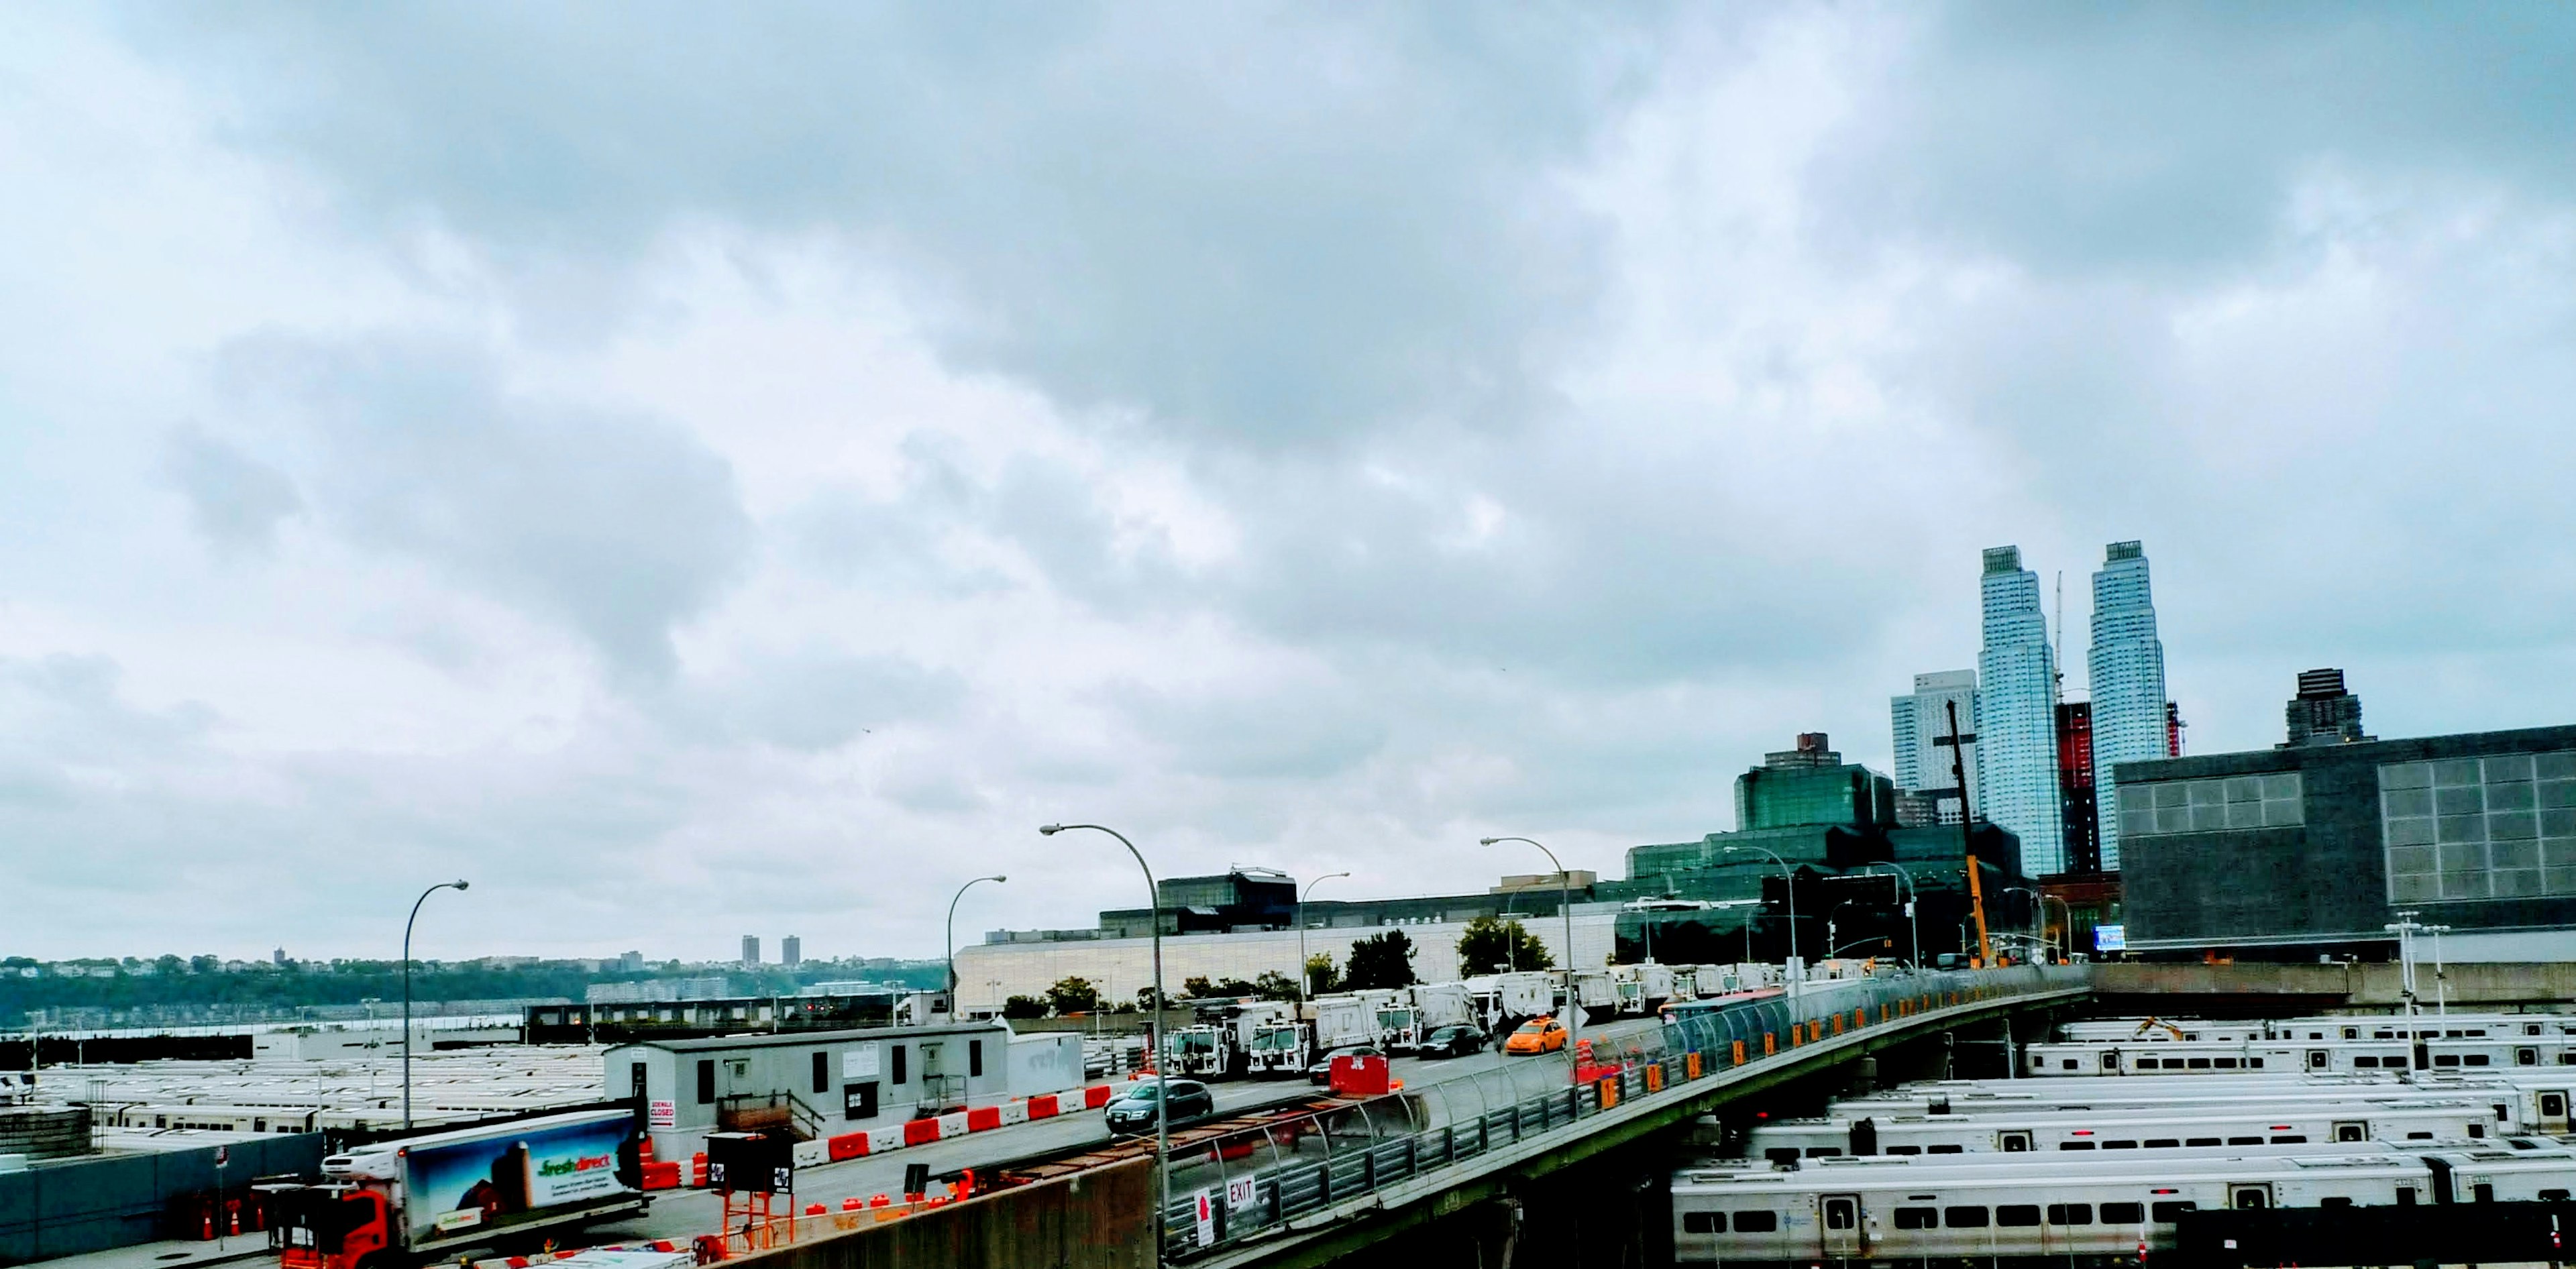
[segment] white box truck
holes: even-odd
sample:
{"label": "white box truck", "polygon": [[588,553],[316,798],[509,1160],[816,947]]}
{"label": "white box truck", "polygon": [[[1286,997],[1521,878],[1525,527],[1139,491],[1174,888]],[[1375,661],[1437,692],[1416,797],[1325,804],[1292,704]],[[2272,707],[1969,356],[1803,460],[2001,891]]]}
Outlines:
{"label": "white box truck", "polygon": [[322,1184],[262,1184],[274,1215],[269,1238],[284,1269],[383,1269],[450,1257],[459,1250],[562,1236],[582,1224],[640,1216],[650,1201],[639,1189],[635,1115],[624,1109],[604,1109],[510,1121],[382,1142],[324,1158]]}

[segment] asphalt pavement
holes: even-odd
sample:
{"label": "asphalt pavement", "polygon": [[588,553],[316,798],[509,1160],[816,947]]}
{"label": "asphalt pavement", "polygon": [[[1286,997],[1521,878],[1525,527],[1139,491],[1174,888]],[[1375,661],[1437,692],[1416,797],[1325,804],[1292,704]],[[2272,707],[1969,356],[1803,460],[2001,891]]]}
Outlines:
{"label": "asphalt pavement", "polygon": [[[844,1198],[866,1198],[881,1193],[899,1197],[906,1168],[925,1164],[934,1175],[989,1166],[1060,1149],[1105,1143],[1110,1139],[1101,1110],[1020,1124],[888,1153],[799,1169],[795,1204],[822,1203],[836,1211]],[[658,1192],[648,1214],[639,1219],[596,1227],[579,1241],[586,1244],[653,1239],[685,1239],[715,1230],[721,1222],[720,1200],[712,1191],[684,1190]],[[1210,1082],[1219,1115],[1320,1096],[1321,1089],[1299,1078],[1224,1080]],[[1393,1058],[1390,1073],[1413,1088],[1529,1060],[1525,1057],[1507,1057],[1489,1049],[1471,1056],[1448,1059]],[[1659,1024],[1654,1018],[1631,1018],[1585,1028],[1585,1035],[1617,1039],[1653,1030]]]}

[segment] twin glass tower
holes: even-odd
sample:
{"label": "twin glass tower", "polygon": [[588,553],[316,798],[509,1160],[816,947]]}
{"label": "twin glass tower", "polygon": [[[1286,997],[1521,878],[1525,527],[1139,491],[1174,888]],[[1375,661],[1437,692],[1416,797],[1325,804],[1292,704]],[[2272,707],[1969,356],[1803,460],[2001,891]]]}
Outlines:
{"label": "twin glass tower", "polygon": [[[1959,726],[1974,739],[1964,749],[1972,811],[2017,835],[2023,871],[2036,877],[2064,872],[2068,864],[2064,824],[2063,782],[2081,759],[2059,736],[2058,675],[2037,573],[2023,567],[2018,546],[1986,549],[1981,584],[1982,647],[1976,669],[1917,676],[1916,693],[1893,700],[1898,780],[1909,792],[1953,788],[1948,749],[1935,743],[1948,732],[1941,702],[1966,695]],[[2116,763],[2171,756],[2164,666],[2146,560],[2139,541],[2108,544],[2104,568],[2093,576],[2094,602],[2089,670],[2091,735],[2090,770],[2096,803],[2102,870],[2120,867]]]}

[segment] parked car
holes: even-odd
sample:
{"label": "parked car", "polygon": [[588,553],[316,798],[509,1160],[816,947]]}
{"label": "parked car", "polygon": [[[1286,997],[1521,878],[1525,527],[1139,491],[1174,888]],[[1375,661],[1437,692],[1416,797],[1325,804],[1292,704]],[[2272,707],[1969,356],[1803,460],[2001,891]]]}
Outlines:
{"label": "parked car", "polygon": [[1335,1058],[1347,1056],[1385,1056],[1384,1050],[1374,1045],[1350,1045],[1333,1049],[1323,1055],[1307,1072],[1310,1083],[1320,1085],[1328,1083],[1332,1063]]}
{"label": "parked car", "polygon": [[1508,1054],[1536,1054],[1563,1050],[1568,1042],[1567,1028],[1551,1016],[1541,1016],[1525,1022],[1505,1042],[1504,1051]]}
{"label": "parked car", "polygon": [[1424,1058],[1457,1057],[1470,1055],[1481,1051],[1488,1043],[1487,1037],[1480,1029],[1471,1025],[1456,1024],[1438,1028],[1423,1039],[1417,1050],[1417,1055]]}
{"label": "parked car", "polygon": [[[1133,1081],[1125,1091],[1105,1107],[1105,1123],[1113,1135],[1152,1133],[1155,1128],[1158,1081],[1150,1078]],[[1215,1112],[1212,1093],[1205,1084],[1195,1080],[1173,1079],[1168,1082],[1171,1101],[1169,1125],[1176,1126],[1211,1117]]]}

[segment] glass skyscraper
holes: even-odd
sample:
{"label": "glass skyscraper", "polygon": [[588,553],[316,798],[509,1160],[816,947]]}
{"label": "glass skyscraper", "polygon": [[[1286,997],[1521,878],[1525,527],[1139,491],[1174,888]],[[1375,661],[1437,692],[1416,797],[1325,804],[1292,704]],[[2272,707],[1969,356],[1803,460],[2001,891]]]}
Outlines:
{"label": "glass skyscraper", "polygon": [[1974,670],[1956,670],[1915,675],[1913,693],[1890,698],[1896,788],[1901,792],[1928,795],[1939,808],[1932,822],[1957,823],[1961,801],[1974,803],[1977,786],[1977,745],[1972,739],[1963,743],[1961,755],[1966,783],[1966,798],[1962,798],[1947,739],[1950,734],[1950,706],[1956,706],[1957,727],[1963,735],[1974,736],[1978,728],[1977,681]]}
{"label": "glass skyscraper", "polygon": [[2120,869],[2119,790],[2111,777],[2116,763],[2167,758],[2170,747],[2164,661],[2151,594],[2149,564],[2138,541],[2109,543],[2104,568],[2092,576],[2094,602],[2089,660],[2093,768],[2102,870]]}
{"label": "glass skyscraper", "polygon": [[2022,871],[2034,877],[2065,871],[2059,786],[2054,667],[2037,575],[2022,568],[2017,545],[1986,549],[1981,587],[1983,644],[1979,658],[1977,714],[1978,814],[2020,838]]}

